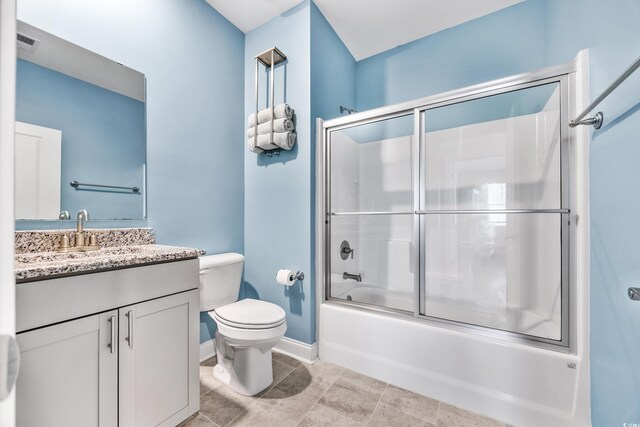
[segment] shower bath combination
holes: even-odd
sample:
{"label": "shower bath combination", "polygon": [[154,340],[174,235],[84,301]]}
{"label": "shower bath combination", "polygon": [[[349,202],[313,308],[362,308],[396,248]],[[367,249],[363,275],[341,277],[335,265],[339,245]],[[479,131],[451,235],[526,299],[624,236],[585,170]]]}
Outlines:
{"label": "shower bath combination", "polygon": [[[495,89],[489,88],[477,94],[459,94],[454,98],[358,120],[345,117],[338,127],[325,124],[326,134],[327,226],[325,232],[326,250],[330,251],[325,276],[326,300],[345,303],[345,295],[351,295],[350,304],[374,308],[464,328],[469,326],[537,346],[559,349],[570,347],[569,300],[570,181],[568,107],[568,75],[559,75],[526,81]],[[355,195],[351,189],[353,181],[360,183]],[[358,293],[343,288],[358,285]],[[360,250],[356,258],[351,243]],[[365,293],[362,284],[371,288]]]}
{"label": "shower bath combination", "polygon": [[[318,231],[319,275],[319,341],[323,359],[381,379],[393,378],[400,386],[507,420],[516,405],[518,418],[548,420],[548,425],[558,425],[559,415],[580,424],[589,411],[574,402],[588,401],[588,359],[584,353],[588,299],[584,296],[586,255],[576,242],[588,233],[588,223],[574,220],[588,209],[576,195],[587,181],[589,136],[586,127],[573,129],[568,126],[588,90],[584,55],[573,62],[409,102],[344,116],[320,123],[319,211],[326,216]],[[538,375],[554,380],[523,389],[517,387]]]}

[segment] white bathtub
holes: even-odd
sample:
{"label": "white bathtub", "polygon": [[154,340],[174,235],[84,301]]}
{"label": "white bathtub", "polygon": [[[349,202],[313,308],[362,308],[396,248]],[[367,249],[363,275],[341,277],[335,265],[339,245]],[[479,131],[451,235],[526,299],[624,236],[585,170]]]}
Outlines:
{"label": "white bathtub", "polygon": [[420,321],[327,302],[320,306],[319,342],[320,358],[415,392],[499,419],[515,426],[529,427],[582,427],[590,425],[589,394],[589,369],[583,358],[577,356],[430,325]]}
{"label": "white bathtub", "polygon": [[341,299],[347,301],[353,301],[378,306],[392,308],[399,310],[413,312],[413,297],[411,293],[388,290],[384,288],[370,283],[362,282],[357,282],[349,279],[345,280],[340,276],[335,278],[332,274],[332,297]]}

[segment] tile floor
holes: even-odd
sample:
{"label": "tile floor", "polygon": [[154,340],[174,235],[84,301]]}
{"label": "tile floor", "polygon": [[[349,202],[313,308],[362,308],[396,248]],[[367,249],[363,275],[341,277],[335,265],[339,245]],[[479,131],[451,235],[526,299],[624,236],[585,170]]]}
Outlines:
{"label": "tile floor", "polygon": [[326,362],[318,362],[313,365],[308,365],[281,354],[273,352],[274,383],[257,396],[249,397],[238,394],[215,380],[212,375],[212,368],[217,362],[215,357],[201,363],[200,372],[201,394],[200,411],[180,425],[181,427],[248,426],[270,427],[301,426],[372,426],[475,427],[505,427],[502,423],[402,389]]}

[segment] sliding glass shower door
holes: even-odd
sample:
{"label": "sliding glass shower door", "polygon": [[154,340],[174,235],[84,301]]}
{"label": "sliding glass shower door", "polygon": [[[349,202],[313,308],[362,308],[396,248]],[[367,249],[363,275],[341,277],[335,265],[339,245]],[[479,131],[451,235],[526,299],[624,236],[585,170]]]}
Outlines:
{"label": "sliding glass shower door", "polygon": [[367,307],[387,309],[454,326],[493,331],[507,337],[569,346],[569,207],[568,78],[564,75],[438,99],[410,109],[330,128],[326,134],[327,188],[327,298]]}
{"label": "sliding glass shower door", "polygon": [[561,130],[561,83],[553,82],[426,110],[423,114],[423,188],[420,213],[424,275],[421,291],[421,315],[491,328],[556,341],[562,341],[563,267],[562,224],[568,220],[568,192],[563,191],[563,150]]}
{"label": "sliding glass shower door", "polygon": [[402,115],[397,117],[367,123],[332,132],[330,153],[332,190],[330,199],[331,213],[331,283],[330,294],[332,298],[411,312],[414,308],[414,281],[417,277],[413,239],[413,205],[412,152],[414,141],[414,115]]}

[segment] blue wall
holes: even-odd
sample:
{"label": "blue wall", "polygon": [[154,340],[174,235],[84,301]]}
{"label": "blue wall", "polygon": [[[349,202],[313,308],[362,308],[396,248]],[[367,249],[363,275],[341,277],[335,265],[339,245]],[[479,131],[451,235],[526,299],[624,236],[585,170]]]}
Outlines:
{"label": "blue wall", "polygon": [[[581,49],[590,48],[592,98],[597,95],[640,54],[640,3],[635,0],[616,0],[604,2],[593,0],[529,0],[523,3],[360,61],[357,66],[357,104],[359,109],[367,109],[426,96],[441,92],[572,60]],[[632,302],[626,297],[626,287],[640,283],[640,265],[637,254],[637,243],[640,239],[640,227],[634,217],[640,210],[640,199],[636,184],[640,179],[637,165],[640,154],[638,139],[640,132],[640,75],[635,75],[602,105],[607,121],[602,129],[593,133],[591,152],[590,194],[591,208],[591,366],[592,420],[594,426],[616,426],[640,422],[640,304]]]}
{"label": "blue wall", "polygon": [[[19,0],[18,18],[93,51],[122,63],[145,74],[147,79],[148,226],[155,227],[158,243],[204,248],[209,253],[234,251],[242,253],[244,249],[243,219],[244,211],[243,187],[244,125],[244,34],[202,0],[115,0],[107,2],[76,0]],[[131,221],[116,221],[111,226],[131,226]],[[207,328],[203,327],[203,336],[207,336]]]}
{"label": "blue wall", "polygon": [[[315,217],[316,207],[315,198],[316,176],[316,117],[326,120],[340,116],[339,106],[355,108],[356,100],[355,84],[356,80],[356,61],[325,18],[315,3],[311,2],[310,20],[311,32],[311,57],[310,61],[311,103],[311,134],[312,158],[310,168],[310,179],[309,195],[311,206],[310,240],[311,250],[310,276],[315,277],[315,238],[316,220],[323,220]],[[315,320],[317,306],[315,285],[311,295],[312,316]],[[315,337],[315,325],[313,331]]]}
{"label": "blue wall", "polygon": [[102,183],[123,186],[143,187],[143,166],[146,161],[145,109],[142,102],[23,60],[17,61],[16,120],[41,126],[62,130],[61,195],[61,209],[74,213],[83,208],[90,208],[91,219],[143,219],[143,195],[130,192],[79,191],[69,186],[71,180],[93,183]]}
{"label": "blue wall", "polygon": [[[254,76],[255,64],[254,56],[274,46],[278,47],[288,57],[288,61],[275,70],[275,103],[286,102],[295,109],[297,137],[297,143],[293,150],[271,157],[262,154],[256,155],[243,147],[245,163],[245,271],[244,296],[273,302],[284,308],[287,314],[287,337],[307,343],[315,342],[315,299],[311,266],[311,208],[310,195],[312,156],[310,117],[310,5],[308,0],[245,35],[245,117],[255,110]],[[298,269],[306,273],[306,279],[289,288],[276,284],[275,275],[280,268]],[[266,73],[261,65],[260,78],[261,88],[266,88]],[[260,91],[261,109],[266,105],[266,91]],[[247,130],[246,119],[240,129]]]}
{"label": "blue wall", "polygon": [[319,117],[326,120],[340,116],[339,106],[355,108],[356,102],[355,84],[356,80],[356,61],[316,5],[312,2],[311,9],[311,97],[312,125],[315,130],[315,118]]}
{"label": "blue wall", "polygon": [[532,70],[542,66],[546,63],[545,44],[545,6],[543,2],[529,1],[437,33],[360,61],[357,65],[357,104],[359,111],[427,96]]}

